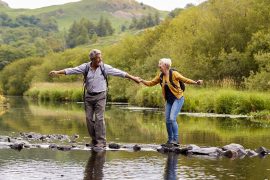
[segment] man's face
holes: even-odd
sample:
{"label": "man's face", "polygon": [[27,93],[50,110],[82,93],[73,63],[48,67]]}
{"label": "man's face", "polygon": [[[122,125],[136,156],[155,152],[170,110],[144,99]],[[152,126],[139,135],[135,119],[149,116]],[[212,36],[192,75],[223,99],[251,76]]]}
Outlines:
{"label": "man's face", "polygon": [[93,60],[92,58],[92,63],[95,65],[99,65],[102,59],[101,57],[101,53],[96,54],[96,56]]}

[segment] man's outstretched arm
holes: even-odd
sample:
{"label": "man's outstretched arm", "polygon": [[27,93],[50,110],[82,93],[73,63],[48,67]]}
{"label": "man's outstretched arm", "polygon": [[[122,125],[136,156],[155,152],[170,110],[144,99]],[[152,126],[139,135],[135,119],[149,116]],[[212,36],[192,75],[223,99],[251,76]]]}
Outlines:
{"label": "man's outstretched arm", "polygon": [[64,74],[65,75],[66,74],[65,70],[57,70],[59,71],[54,70],[52,71],[50,71],[49,74],[50,76],[54,76],[60,74]]}

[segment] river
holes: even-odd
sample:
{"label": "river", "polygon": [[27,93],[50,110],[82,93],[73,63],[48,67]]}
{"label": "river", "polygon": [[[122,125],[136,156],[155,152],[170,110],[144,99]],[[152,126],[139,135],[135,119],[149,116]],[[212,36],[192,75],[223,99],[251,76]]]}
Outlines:
{"label": "river", "polygon": [[[106,151],[102,153],[97,153],[83,150],[61,151],[37,148],[33,149],[23,149],[21,152],[10,149],[0,149],[0,180],[19,179],[156,179],[260,179],[270,179],[270,157],[246,157],[242,159],[216,158],[212,158],[205,156],[189,156],[170,154],[162,154],[155,151],[141,151],[137,152],[129,151]],[[0,136],[18,136],[20,132],[34,132],[44,134],[65,134],[71,136],[75,134],[80,135],[77,141],[83,144],[90,141],[87,131],[83,106],[81,103],[47,103],[35,102],[19,97],[9,97],[9,108],[2,108],[0,115]],[[201,146],[217,146],[221,147],[231,143],[237,143],[243,145],[245,148],[254,150],[261,146],[270,149],[270,123],[267,121],[241,117],[242,118],[192,116],[192,114],[180,114],[177,119],[179,124],[179,131],[181,144],[195,144]],[[166,142],[166,130],[164,120],[164,114],[162,109],[153,109],[133,108],[126,104],[108,104],[106,108],[107,141],[125,144],[160,144]]]}

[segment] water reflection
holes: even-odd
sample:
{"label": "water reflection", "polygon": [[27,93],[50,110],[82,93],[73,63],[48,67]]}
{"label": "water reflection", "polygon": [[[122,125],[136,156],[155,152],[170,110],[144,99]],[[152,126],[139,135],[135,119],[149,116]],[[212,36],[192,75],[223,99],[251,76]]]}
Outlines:
{"label": "water reflection", "polygon": [[103,179],[104,174],[103,173],[103,169],[105,161],[106,151],[101,152],[97,152],[91,151],[91,155],[88,160],[87,164],[85,168],[84,176],[84,180],[99,180]]}
{"label": "water reflection", "polygon": [[177,167],[178,155],[174,153],[169,153],[168,152],[167,157],[168,155],[167,160],[164,172],[164,180],[176,180],[177,178],[176,171]]}
{"label": "water reflection", "polygon": [[[73,103],[40,102],[32,101],[19,97],[9,97],[9,102],[10,106],[7,112],[0,116],[0,127],[1,135],[11,135],[20,132],[34,132],[44,134],[65,134],[70,135],[77,134],[81,137],[77,140],[83,143],[89,143],[89,137],[85,121],[85,114],[83,108],[83,104]],[[179,133],[180,141],[184,144],[196,144],[202,146],[221,146],[232,143],[238,143],[247,148],[257,148],[260,146],[265,146],[270,143],[269,132],[270,123],[254,122],[249,119],[212,118],[193,117],[181,115],[178,117],[179,129]],[[105,115],[107,139],[109,143],[111,141],[125,143],[163,143],[166,139],[166,128],[164,122],[164,114],[159,112],[143,111],[133,111],[126,109],[122,106],[107,105]]]}

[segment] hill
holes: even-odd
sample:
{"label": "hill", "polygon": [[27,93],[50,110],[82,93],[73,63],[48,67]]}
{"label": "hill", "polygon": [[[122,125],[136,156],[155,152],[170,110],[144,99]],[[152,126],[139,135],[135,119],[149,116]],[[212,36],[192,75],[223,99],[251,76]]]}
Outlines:
{"label": "hill", "polygon": [[9,8],[8,4],[0,0],[0,8],[1,12],[7,13],[10,17],[16,17],[20,15],[34,15],[41,18],[55,18],[58,24],[60,29],[68,29],[74,20],[78,20],[83,17],[95,22],[97,22],[101,15],[102,16],[109,19],[112,23],[114,28],[119,29],[122,24],[126,24],[132,21],[132,17],[140,17],[144,15],[153,14],[159,12],[161,17],[164,17],[168,12],[158,10],[149,6],[139,3],[134,0],[84,0],[77,2],[68,3],[63,5],[56,5],[42,8],[34,9],[15,9]]}

